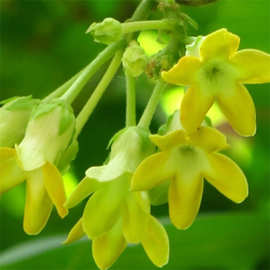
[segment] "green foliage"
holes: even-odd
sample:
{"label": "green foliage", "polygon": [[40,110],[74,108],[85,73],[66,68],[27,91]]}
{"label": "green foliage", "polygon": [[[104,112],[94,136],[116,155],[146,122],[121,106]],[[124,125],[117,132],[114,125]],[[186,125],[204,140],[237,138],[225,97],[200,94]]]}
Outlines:
{"label": "green foliage", "polygon": [[[264,237],[267,231],[268,223],[267,218],[251,213],[249,214],[245,213],[233,214],[228,213],[226,214],[217,214],[201,216],[188,231],[178,231],[169,223],[167,218],[162,220],[170,237],[171,257],[169,264],[164,269],[205,269],[214,270],[219,269],[230,270],[241,269],[252,270],[260,258],[267,253],[267,239]],[[89,256],[91,244],[89,240],[85,239],[74,244],[66,246],[60,245],[64,238],[63,234],[54,237],[42,238],[26,242],[25,244],[18,245],[0,255],[0,266],[2,270],[29,269],[54,269],[54,268],[66,270],[71,269],[94,269],[95,265],[93,259]],[[131,245],[123,254],[111,269],[131,269],[135,270],[148,269],[157,269],[146,258],[141,247],[137,245]]]}

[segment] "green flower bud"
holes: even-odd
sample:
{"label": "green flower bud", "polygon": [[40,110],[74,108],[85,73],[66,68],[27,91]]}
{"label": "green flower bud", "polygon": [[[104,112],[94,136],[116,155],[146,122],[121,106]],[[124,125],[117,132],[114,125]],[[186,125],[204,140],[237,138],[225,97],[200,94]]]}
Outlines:
{"label": "green flower bud", "polygon": [[129,127],[116,134],[112,140],[111,152],[109,157],[109,161],[105,166],[92,167],[86,171],[86,176],[90,178],[97,179],[101,182],[106,181],[111,181],[125,174],[131,175],[135,170],[140,163],[144,159],[155,151],[155,147],[149,138],[149,131],[138,127]]}
{"label": "green flower bud", "polygon": [[25,130],[30,117],[31,113],[33,109],[40,101],[36,99],[32,99],[29,95],[28,97],[17,97],[0,102],[5,105],[0,108],[0,147],[14,147],[14,145],[20,143],[24,136]]}
{"label": "green flower bud", "polygon": [[147,57],[142,47],[140,47],[135,41],[130,43],[130,44],[125,51],[122,59],[124,68],[134,77],[138,77],[139,76],[144,72],[147,62]]}
{"label": "green flower bud", "polygon": [[41,103],[33,112],[29,121],[24,138],[17,148],[18,157],[25,171],[33,170],[42,166],[47,162],[57,165],[72,142],[72,139],[75,132],[75,118],[71,106],[64,101],[58,99],[53,101]]}
{"label": "green flower bud", "polygon": [[99,43],[110,44],[117,41],[121,39],[123,34],[122,27],[121,23],[118,21],[112,18],[107,18],[102,21],[103,22],[97,23],[92,23],[86,32],[92,34],[95,41]]}

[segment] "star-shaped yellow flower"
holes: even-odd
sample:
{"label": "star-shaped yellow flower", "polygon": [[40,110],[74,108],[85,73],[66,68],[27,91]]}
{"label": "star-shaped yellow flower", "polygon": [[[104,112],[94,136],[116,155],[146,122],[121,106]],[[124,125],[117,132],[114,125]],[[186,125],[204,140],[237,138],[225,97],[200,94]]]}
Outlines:
{"label": "star-shaped yellow flower", "polygon": [[220,108],[232,126],[240,135],[247,136],[253,136],[256,132],[256,115],[253,101],[249,93],[243,84],[253,84],[270,82],[270,55],[258,50],[252,49],[246,49],[237,51],[239,46],[240,38],[224,29],[220,29],[206,36],[201,42],[197,56],[183,56],[176,65],[166,72],[162,72],[162,77],[166,82],[178,85],[184,85],[189,86],[181,105],[181,121],[185,129],[189,132],[194,132],[200,125],[209,109],[215,100]]}
{"label": "star-shaped yellow flower", "polygon": [[168,195],[170,219],[175,226],[180,229],[186,229],[191,225],[197,214],[200,206],[203,190],[203,177],[219,191],[234,202],[239,203],[243,201],[248,195],[248,185],[245,176],[239,167],[230,159],[217,151],[227,148],[226,137],[215,129],[208,127],[200,127],[198,131],[189,135],[185,131],[181,130],[174,131],[165,136],[155,135],[150,136],[150,139],[160,148],[160,152],[147,157],[138,167],[135,172],[131,184],[133,190],[148,190],[158,185],[164,181],[170,179],[169,193]]}

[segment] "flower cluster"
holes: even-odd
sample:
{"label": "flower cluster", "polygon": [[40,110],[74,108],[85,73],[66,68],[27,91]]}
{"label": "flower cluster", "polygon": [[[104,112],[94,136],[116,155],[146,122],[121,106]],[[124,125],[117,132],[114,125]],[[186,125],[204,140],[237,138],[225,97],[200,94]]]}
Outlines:
{"label": "flower cluster", "polygon": [[[203,191],[204,179],[229,199],[240,204],[248,195],[248,185],[245,175],[235,162],[220,152],[228,146],[226,136],[213,127],[207,126],[204,120],[209,108],[216,102],[232,127],[241,136],[253,136],[256,132],[256,117],[254,103],[248,91],[243,84],[250,84],[270,82],[270,55],[257,50],[248,49],[238,51],[239,37],[222,28],[204,37],[190,38],[191,42],[185,48],[185,53],[174,66],[171,65],[172,54],[168,48],[176,48],[170,44],[155,59],[167,59],[164,66],[159,63],[159,67],[173,66],[168,70],[160,74],[152,95],[140,120],[136,124],[135,81],[146,69],[149,60],[141,46],[132,37],[131,32],[139,31],[153,27],[166,31],[172,28],[171,35],[182,25],[171,20],[121,23],[109,17],[101,23],[92,24],[89,29],[97,42],[111,44],[93,62],[54,93],[52,97],[40,100],[29,97],[19,97],[4,101],[0,111],[0,194],[25,181],[26,185],[26,198],[23,227],[27,234],[38,234],[45,227],[54,205],[60,217],[64,218],[70,209],[79,204],[83,199],[88,198],[82,216],[71,230],[65,242],[70,243],[86,235],[92,242],[92,251],[94,259],[100,269],[106,269],[114,263],[129,243],[142,245],[149,259],[157,266],[161,267],[169,261],[169,241],[166,231],[162,225],[151,213],[151,206],[168,202],[171,221],[177,229],[187,229],[193,222],[199,212]],[[127,114],[126,127],[115,134],[110,143],[110,153],[103,166],[89,167],[84,178],[67,199],[61,174],[68,169],[78,150],[77,137],[122,62],[125,71],[127,86]],[[149,126],[163,90],[169,83],[187,87],[181,106],[172,116],[158,134],[151,135]],[[89,78],[114,55],[113,60],[90,98],[76,118],[74,114],[71,104]],[[127,42],[123,44],[122,39],[128,36]],[[181,48],[177,48],[177,55]]]}

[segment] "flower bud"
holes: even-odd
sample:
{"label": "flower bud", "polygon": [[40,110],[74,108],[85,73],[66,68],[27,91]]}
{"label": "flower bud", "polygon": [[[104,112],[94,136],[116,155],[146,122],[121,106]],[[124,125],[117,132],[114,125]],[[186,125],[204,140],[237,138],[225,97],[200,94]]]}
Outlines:
{"label": "flower bud", "polygon": [[107,18],[102,21],[103,22],[97,23],[92,23],[88,29],[87,29],[86,33],[91,33],[93,36],[95,41],[99,43],[110,44],[119,40],[120,40],[123,34],[122,31],[122,26],[120,22],[112,18]]}
{"label": "flower bud", "polygon": [[139,76],[144,72],[147,62],[147,57],[142,47],[141,47],[135,42],[131,42],[131,43],[124,52],[123,59],[122,58],[124,68],[134,77],[138,77]]}
{"label": "flower bud", "polygon": [[0,108],[0,147],[12,147],[16,144],[20,143],[23,138],[27,124],[29,120],[30,115],[33,109],[39,102],[39,100],[30,98],[32,97],[30,96],[26,97],[16,97],[2,102],[2,105],[4,102],[4,106]]}
{"label": "flower bud", "polygon": [[130,127],[121,131],[114,136],[112,140],[111,152],[110,154],[108,163],[106,165],[97,167],[92,167],[87,170],[86,175],[87,177],[97,179],[101,182],[106,181],[111,181],[117,178],[126,173],[132,174],[141,161],[154,152],[155,150],[154,144],[150,141],[149,136],[149,131],[138,127]]}
{"label": "flower bud", "polygon": [[47,162],[49,162],[57,166],[66,150],[72,142],[72,140],[75,130],[75,119],[71,106],[64,101],[58,99],[53,101],[41,103],[33,112],[29,121],[24,138],[17,148],[18,157],[24,170],[30,171],[40,167]]}

